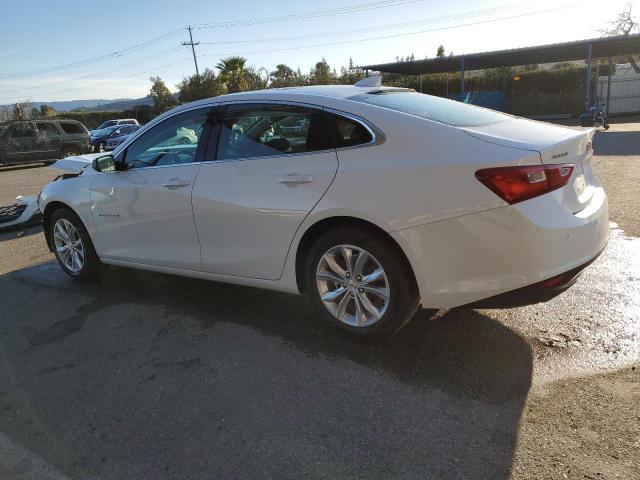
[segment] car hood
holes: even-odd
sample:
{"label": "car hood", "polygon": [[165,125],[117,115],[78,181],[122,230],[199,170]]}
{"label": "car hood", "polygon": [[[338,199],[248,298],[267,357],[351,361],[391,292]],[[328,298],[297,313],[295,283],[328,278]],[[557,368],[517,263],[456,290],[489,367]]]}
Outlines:
{"label": "car hood", "polygon": [[71,156],[58,160],[51,165],[51,168],[62,170],[73,173],[82,174],[95,174],[97,173],[91,166],[94,159],[106,155],[103,153],[97,153],[93,154],[89,154],[77,156]]}

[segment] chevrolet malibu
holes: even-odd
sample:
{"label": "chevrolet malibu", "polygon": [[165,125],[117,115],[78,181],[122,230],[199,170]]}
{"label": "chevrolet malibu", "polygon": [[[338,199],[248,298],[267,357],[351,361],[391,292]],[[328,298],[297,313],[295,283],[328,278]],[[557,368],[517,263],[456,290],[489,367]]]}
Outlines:
{"label": "chevrolet malibu", "polygon": [[[380,335],[397,331],[421,308],[508,307],[544,301],[565,290],[606,245],[609,227],[606,195],[591,172],[593,130],[567,128],[528,120],[400,88],[386,88],[370,78],[356,85],[276,89],[227,95],[183,105],[161,115],[127,139],[111,155],[97,154],[62,159],[54,165],[68,172],[45,187],[38,198],[47,241],[64,272],[78,280],[94,277],[108,264],[308,295],[329,321],[356,335]],[[196,132],[194,143],[169,142],[185,129]]]}

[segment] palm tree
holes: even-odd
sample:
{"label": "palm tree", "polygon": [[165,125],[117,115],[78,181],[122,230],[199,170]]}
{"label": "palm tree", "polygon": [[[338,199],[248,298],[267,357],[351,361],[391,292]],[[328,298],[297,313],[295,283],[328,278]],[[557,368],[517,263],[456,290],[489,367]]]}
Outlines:
{"label": "palm tree", "polygon": [[238,56],[233,56],[222,59],[216,66],[219,71],[219,77],[226,85],[229,93],[239,92],[247,89],[247,81],[245,73],[245,65],[248,59]]}

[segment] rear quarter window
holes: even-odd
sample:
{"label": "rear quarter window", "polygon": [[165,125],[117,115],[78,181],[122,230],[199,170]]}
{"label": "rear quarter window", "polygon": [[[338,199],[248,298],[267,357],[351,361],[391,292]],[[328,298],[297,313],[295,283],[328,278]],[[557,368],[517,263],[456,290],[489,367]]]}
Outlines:
{"label": "rear quarter window", "polygon": [[392,110],[397,111],[456,127],[476,127],[509,121],[515,118],[510,115],[484,108],[434,96],[413,92],[402,91],[398,92],[390,91],[384,91],[375,93],[361,94],[348,98],[351,100],[378,106]]}
{"label": "rear quarter window", "polygon": [[368,144],[373,141],[373,134],[364,125],[357,121],[337,114],[329,113],[329,120],[335,139],[335,144],[336,148],[342,148]]}
{"label": "rear quarter window", "polygon": [[68,134],[81,134],[85,133],[85,130],[83,126],[79,124],[71,122],[60,122],[59,124],[63,131]]}

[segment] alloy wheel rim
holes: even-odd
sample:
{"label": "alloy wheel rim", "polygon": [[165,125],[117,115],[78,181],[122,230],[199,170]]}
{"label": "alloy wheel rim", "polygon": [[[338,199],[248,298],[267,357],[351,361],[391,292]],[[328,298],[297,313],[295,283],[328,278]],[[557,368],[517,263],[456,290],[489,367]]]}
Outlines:
{"label": "alloy wheel rim", "polygon": [[368,327],[378,322],[385,314],[389,305],[390,297],[389,283],[385,272],[379,261],[369,252],[362,248],[351,245],[338,245],[330,249],[321,257],[316,270],[316,284],[321,301],[327,310],[338,320],[353,327]]}
{"label": "alloy wheel rim", "polygon": [[72,223],[65,219],[59,219],[54,226],[53,236],[57,255],[63,265],[70,271],[77,274],[83,267],[85,259],[85,252],[82,240],[78,231]]}
{"label": "alloy wheel rim", "polygon": [[64,157],[67,158],[67,157],[76,156],[78,155],[78,153],[74,151],[70,151],[70,152],[65,153]]}

